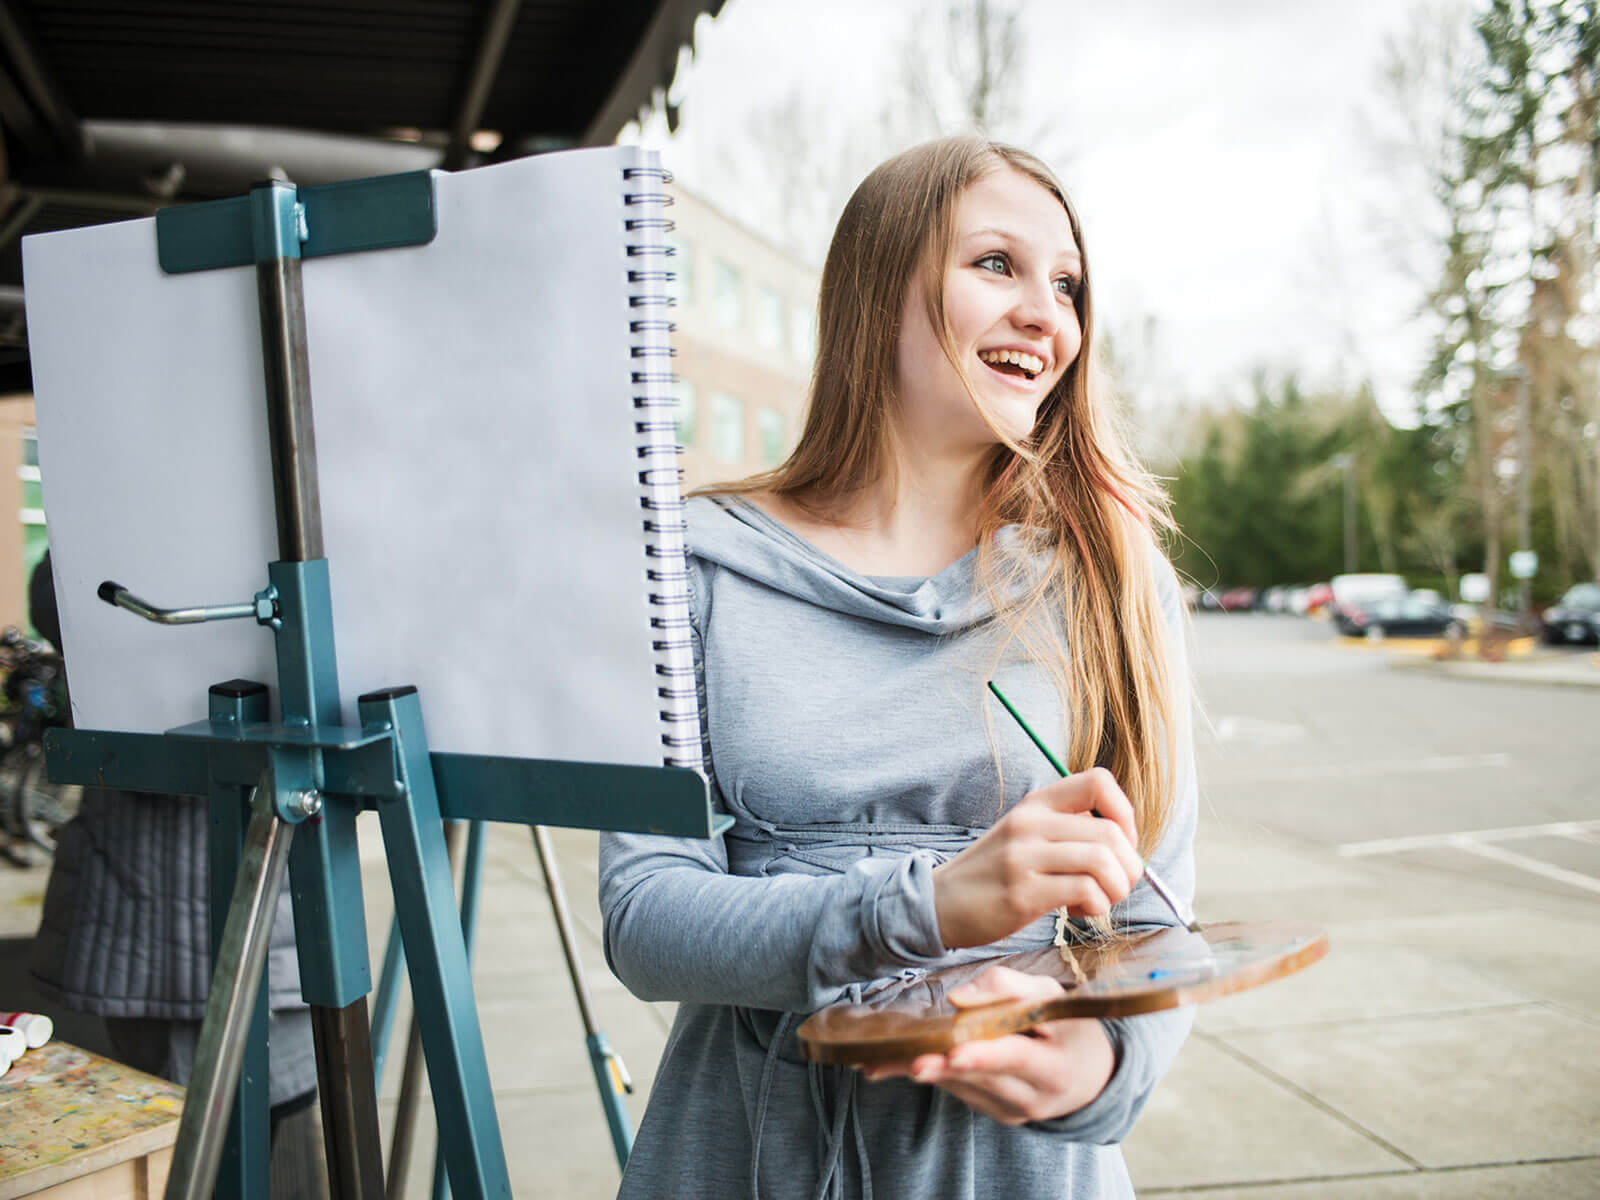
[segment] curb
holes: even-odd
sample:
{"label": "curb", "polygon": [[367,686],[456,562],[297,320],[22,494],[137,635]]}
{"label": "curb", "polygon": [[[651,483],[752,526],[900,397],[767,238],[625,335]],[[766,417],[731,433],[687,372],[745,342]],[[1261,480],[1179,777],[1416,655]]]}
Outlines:
{"label": "curb", "polygon": [[1600,689],[1600,669],[1594,669],[1595,657],[1588,659],[1592,675],[1551,672],[1534,662],[1522,661],[1495,663],[1472,661],[1437,661],[1429,659],[1395,659],[1389,664],[1393,669],[1430,672],[1438,675],[1481,682],[1586,689]]}

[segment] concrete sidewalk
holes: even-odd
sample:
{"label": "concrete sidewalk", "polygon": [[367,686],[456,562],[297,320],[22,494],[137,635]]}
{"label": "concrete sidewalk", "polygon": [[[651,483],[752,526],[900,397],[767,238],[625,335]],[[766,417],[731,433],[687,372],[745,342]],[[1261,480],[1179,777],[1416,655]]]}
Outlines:
{"label": "concrete sidewalk", "polygon": [[1193,1035],[1125,1148],[1141,1196],[1199,1195],[1267,1200],[1375,1197],[1592,1197],[1600,1193],[1600,964],[1594,951],[1594,921],[1526,911],[1525,892],[1506,886],[1500,904],[1465,913],[1430,905],[1418,873],[1392,860],[1338,859],[1268,833],[1204,828],[1197,847],[1201,920],[1291,918],[1318,921],[1328,929],[1333,949],[1327,959],[1292,978],[1201,1007]]}
{"label": "concrete sidewalk", "polygon": [[[1125,1149],[1140,1196],[1203,1195],[1271,1200],[1320,1197],[1592,1197],[1600,1193],[1600,964],[1593,950],[1596,919],[1557,919],[1516,909],[1523,892],[1506,886],[1503,905],[1476,912],[1430,912],[1415,874],[1388,860],[1340,860],[1258,832],[1206,827],[1199,842],[1200,914],[1204,920],[1310,919],[1330,929],[1332,955],[1296,977],[1203,1007],[1194,1033]],[[618,1177],[582,1044],[582,1034],[529,837],[522,830],[493,826],[487,859],[476,983],[515,1192],[518,1196],[601,1197],[613,1195]],[[581,934],[599,1018],[636,1079],[632,1111],[638,1120],[673,1007],[636,1001],[605,971],[599,943],[593,834],[552,831]],[[374,954],[380,953],[388,918],[381,859],[368,862]],[[433,1139],[426,1133],[407,1196],[425,1197]],[[383,1120],[390,1123],[400,1064],[393,1049],[382,1095]]]}
{"label": "concrete sidewalk", "polygon": [[[1439,903],[1434,887],[1391,859],[1347,859],[1254,829],[1227,826],[1207,813],[1198,843],[1202,920],[1311,919],[1329,928],[1331,956],[1296,977],[1206,1006],[1173,1071],[1157,1091],[1125,1151],[1141,1196],[1199,1195],[1257,1200],[1532,1196],[1579,1199],[1600,1195],[1600,960],[1594,949],[1600,901],[1535,910],[1520,887],[1478,892],[1486,903],[1464,912]],[[590,1073],[581,1028],[529,833],[521,827],[489,826],[474,982],[515,1194],[519,1197],[599,1198],[614,1195],[619,1175]],[[631,1112],[637,1124],[670,1023],[672,1005],[640,1003],[604,967],[599,941],[594,835],[557,829],[551,834],[577,922],[598,1018],[635,1078]],[[371,814],[361,820],[371,954],[380,958],[390,921],[389,886]],[[35,926],[45,872],[0,869],[0,933],[25,934]],[[404,1050],[406,1011],[402,1006],[379,1099],[387,1153]],[[434,1138],[424,1104],[405,1196],[429,1196]]]}

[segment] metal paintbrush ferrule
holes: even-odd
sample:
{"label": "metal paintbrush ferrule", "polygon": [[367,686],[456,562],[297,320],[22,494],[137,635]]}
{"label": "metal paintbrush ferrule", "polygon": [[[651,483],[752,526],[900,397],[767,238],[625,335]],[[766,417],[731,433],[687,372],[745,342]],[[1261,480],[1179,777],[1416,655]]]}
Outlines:
{"label": "metal paintbrush ferrule", "polygon": [[1201,932],[1201,927],[1194,915],[1168,887],[1160,877],[1146,864],[1144,877],[1151,887],[1173,912],[1188,931],[1195,933]]}

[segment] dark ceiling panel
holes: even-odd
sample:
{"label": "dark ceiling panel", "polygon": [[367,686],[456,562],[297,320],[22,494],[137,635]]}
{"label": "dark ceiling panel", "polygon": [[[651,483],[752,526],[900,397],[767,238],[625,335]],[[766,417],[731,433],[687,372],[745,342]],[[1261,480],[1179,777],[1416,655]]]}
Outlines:
{"label": "dark ceiling panel", "polygon": [[[456,0],[417,0],[397,4],[352,2],[260,4],[181,0],[120,3],[110,0],[16,3],[11,5],[33,28],[39,49],[81,118],[211,122],[373,133],[398,126],[443,132],[450,128],[489,10],[487,3]],[[609,94],[662,0],[524,0],[481,125],[515,136],[579,136]]]}
{"label": "dark ceiling panel", "polygon": [[[20,235],[144,215],[165,204],[234,193],[279,165],[303,182],[411,169],[436,163],[461,114],[490,20],[501,0],[0,0],[0,231],[0,287],[21,284]],[[724,0],[521,0],[475,127],[504,135],[499,155],[607,138],[658,89],[670,84],[679,45],[690,40],[696,15],[719,12]],[[0,387],[22,377],[11,347],[0,346]],[[411,160],[393,166],[402,130],[409,130]]]}

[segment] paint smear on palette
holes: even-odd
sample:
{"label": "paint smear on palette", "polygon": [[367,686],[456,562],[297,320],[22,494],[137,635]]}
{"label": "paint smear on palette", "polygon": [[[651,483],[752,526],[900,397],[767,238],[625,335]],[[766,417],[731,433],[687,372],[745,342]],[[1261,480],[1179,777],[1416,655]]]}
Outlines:
{"label": "paint smear on palette", "polygon": [[78,1155],[97,1152],[140,1133],[141,1154],[173,1140],[161,1140],[160,1127],[169,1127],[174,1138],[184,1096],[183,1088],[56,1040],[21,1056],[0,1084],[0,1192],[5,1192],[7,1183],[36,1170],[68,1161]]}

